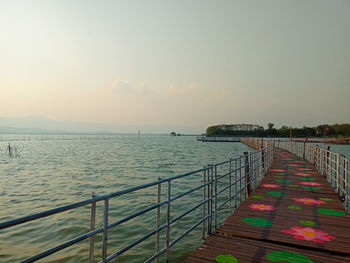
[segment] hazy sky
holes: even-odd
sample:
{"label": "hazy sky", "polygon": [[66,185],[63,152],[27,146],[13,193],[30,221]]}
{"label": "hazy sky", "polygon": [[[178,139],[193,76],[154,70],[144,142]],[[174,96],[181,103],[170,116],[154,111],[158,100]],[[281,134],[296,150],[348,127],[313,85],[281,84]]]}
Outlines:
{"label": "hazy sky", "polygon": [[325,123],[350,122],[350,1],[343,0],[241,1],[190,1],[142,0],[136,1],[62,1],[28,1],[0,0],[0,117],[42,116],[56,120],[65,120],[160,127],[188,126],[187,131],[200,132],[212,124],[254,123],[266,126],[269,121],[277,125],[309,126]]}

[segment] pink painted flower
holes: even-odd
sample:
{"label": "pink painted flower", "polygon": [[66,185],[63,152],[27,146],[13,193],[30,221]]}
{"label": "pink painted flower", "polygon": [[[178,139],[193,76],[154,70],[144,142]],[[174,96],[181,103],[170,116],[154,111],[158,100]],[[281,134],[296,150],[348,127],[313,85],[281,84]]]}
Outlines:
{"label": "pink painted flower", "polygon": [[276,188],[281,187],[279,185],[271,184],[262,184],[263,187],[270,188]]}
{"label": "pink painted flower", "polygon": [[250,207],[250,208],[254,210],[269,211],[277,209],[277,208],[271,205],[259,204],[252,204],[248,206]]}
{"label": "pink painted flower", "polygon": [[278,169],[272,169],[269,171],[280,172],[286,172],[286,170]]}
{"label": "pink painted flower", "polygon": [[300,182],[298,183],[306,186],[320,186],[320,184],[319,183],[311,182]]}
{"label": "pink painted flower", "polygon": [[312,176],[312,174],[306,173],[294,173],[294,175],[301,176]]}
{"label": "pink painted flower", "polygon": [[311,171],[314,169],[306,168],[297,168],[297,170],[306,171]]}
{"label": "pink painted flower", "polygon": [[286,165],[296,167],[300,165],[296,164],[288,164]]}
{"label": "pink painted flower", "polygon": [[294,201],[300,203],[309,204],[307,205],[321,204],[325,204],[327,203],[321,200],[318,200],[305,197],[303,198],[293,198]]}
{"label": "pink painted flower", "polygon": [[326,241],[330,241],[331,238],[337,238],[334,236],[329,235],[321,230],[312,228],[310,227],[305,227],[305,228],[297,226],[293,226],[292,228],[288,229],[282,230],[282,232],[293,235],[296,240],[300,240],[311,241],[318,243],[323,243]]}

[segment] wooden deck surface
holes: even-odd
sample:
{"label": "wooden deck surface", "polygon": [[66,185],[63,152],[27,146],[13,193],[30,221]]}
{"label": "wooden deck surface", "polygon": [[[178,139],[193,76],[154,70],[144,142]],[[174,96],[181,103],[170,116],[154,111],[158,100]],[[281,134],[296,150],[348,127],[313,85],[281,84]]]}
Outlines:
{"label": "wooden deck surface", "polygon": [[285,262],[289,263],[334,262],[350,262],[350,218],[347,214],[338,196],[330,186],[324,177],[320,175],[310,163],[287,152],[275,148],[274,162],[261,184],[219,228],[198,248],[184,261],[185,263],[206,262],[231,263],[254,262]]}

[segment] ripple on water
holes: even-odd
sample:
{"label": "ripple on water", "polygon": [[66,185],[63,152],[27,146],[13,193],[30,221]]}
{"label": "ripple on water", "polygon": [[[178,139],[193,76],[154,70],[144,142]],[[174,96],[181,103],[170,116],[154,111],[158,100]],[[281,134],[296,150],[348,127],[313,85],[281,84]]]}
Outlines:
{"label": "ripple on water", "polygon": [[[20,158],[9,158],[5,155],[0,155],[0,198],[1,206],[0,221],[12,219],[71,203],[91,198],[92,192],[103,194],[113,192],[156,180],[160,177],[164,178],[201,168],[207,164],[218,162],[241,154],[249,148],[241,144],[221,143],[207,143],[197,142],[195,137],[143,136],[138,140],[136,136],[112,136],[106,140],[78,140],[58,140],[46,141],[36,140],[17,142],[20,147],[25,147]],[[0,262],[17,261],[75,237],[88,231],[90,226],[90,205],[71,212],[66,212],[28,223],[20,227],[15,227],[1,231]],[[154,210],[145,215],[112,229],[109,236],[109,251],[114,251],[154,229],[156,219]],[[125,196],[120,196],[110,201],[110,222],[118,220],[150,205],[155,204],[157,195],[157,186]],[[86,262],[88,254],[88,240],[49,257],[44,262]],[[120,261],[134,263],[143,261],[151,256],[154,251],[154,236],[123,255]],[[171,253],[175,263],[181,261],[187,253],[201,243],[200,229],[174,246]],[[196,204],[202,197],[202,192],[176,201],[172,207],[172,217],[176,217]],[[174,238],[193,225],[201,213],[200,209],[177,222],[171,233]],[[202,173],[173,183],[173,195],[177,194],[202,182]],[[103,202],[97,203],[96,227],[102,226],[103,210]],[[96,261],[101,258],[101,234],[96,239]],[[165,224],[166,206],[162,206],[161,224]],[[162,184],[162,200],[166,200],[166,184]],[[1,141],[0,149],[6,149],[7,142]],[[164,239],[166,231],[161,231],[160,235]]]}

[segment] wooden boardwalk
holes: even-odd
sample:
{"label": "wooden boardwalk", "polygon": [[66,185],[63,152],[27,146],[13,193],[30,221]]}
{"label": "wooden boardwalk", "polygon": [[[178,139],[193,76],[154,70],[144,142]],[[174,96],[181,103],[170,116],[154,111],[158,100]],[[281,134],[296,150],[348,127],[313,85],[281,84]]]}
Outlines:
{"label": "wooden boardwalk", "polygon": [[286,151],[275,149],[273,165],[259,187],[240,206],[211,236],[184,261],[185,263],[214,262],[222,263],[265,262],[309,263],[314,262],[350,262],[350,217],[346,215],[346,211],[342,205],[338,195],[333,190],[323,176],[321,176],[311,164]]}

